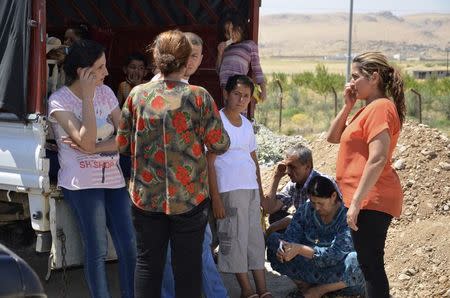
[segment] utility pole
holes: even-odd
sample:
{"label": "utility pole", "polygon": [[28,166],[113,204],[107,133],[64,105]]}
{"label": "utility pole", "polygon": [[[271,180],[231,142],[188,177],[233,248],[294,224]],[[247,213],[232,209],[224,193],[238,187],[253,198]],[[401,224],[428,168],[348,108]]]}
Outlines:
{"label": "utility pole", "polygon": [[349,82],[350,80],[351,65],[352,41],[352,33],[353,13],[353,0],[350,0],[350,4],[349,23],[348,40],[347,59],[347,67],[346,78],[346,82]]}

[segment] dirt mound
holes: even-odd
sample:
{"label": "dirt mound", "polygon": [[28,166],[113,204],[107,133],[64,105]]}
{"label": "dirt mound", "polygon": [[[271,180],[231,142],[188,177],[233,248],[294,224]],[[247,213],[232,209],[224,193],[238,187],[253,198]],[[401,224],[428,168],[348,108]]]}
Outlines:
{"label": "dirt mound", "polygon": [[[389,231],[386,247],[386,266],[391,286],[391,294],[395,297],[450,297],[450,142],[448,136],[437,130],[424,125],[413,122],[408,122],[404,125],[392,162],[400,177],[405,195],[402,216],[398,219],[394,219]],[[314,158],[314,167],[320,171],[334,176],[338,145],[329,144],[325,139],[325,134],[321,134],[311,141],[303,143],[312,149]],[[262,172],[264,188],[270,187],[272,168],[265,168]],[[274,138],[272,144],[280,143]]]}

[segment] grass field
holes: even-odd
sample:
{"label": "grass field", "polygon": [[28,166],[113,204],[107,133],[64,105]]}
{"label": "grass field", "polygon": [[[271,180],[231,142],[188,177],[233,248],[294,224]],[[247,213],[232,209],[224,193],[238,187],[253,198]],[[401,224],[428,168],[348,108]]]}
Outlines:
{"label": "grass field", "polygon": [[[345,75],[346,71],[346,61],[342,60],[338,61],[318,59],[309,59],[268,57],[267,57],[261,57],[261,64],[264,72],[267,76],[275,72],[291,74],[292,73],[300,73],[306,71],[314,71],[317,64],[324,63],[330,73],[337,73]],[[431,61],[395,61],[393,62],[402,69],[407,71],[418,70],[446,70],[446,60],[435,60]]]}
{"label": "grass field", "polygon": [[[289,134],[300,134],[304,136],[326,130],[334,116],[334,104],[332,91],[319,95],[312,88],[298,85],[292,81],[293,74],[302,73],[306,71],[317,74],[316,66],[320,63],[324,64],[327,69],[328,73],[336,73],[344,75],[346,70],[346,61],[330,61],[318,59],[270,58],[262,57],[261,62],[268,84],[268,100],[258,105],[256,115],[257,121],[274,130],[278,130],[279,91],[278,87],[274,82],[274,74],[285,74],[284,78],[283,89],[282,133]],[[432,80],[418,80],[419,85],[415,87],[422,94],[422,113],[423,123],[440,129],[448,135],[450,131],[450,120],[448,116],[450,89],[448,84],[449,80],[436,82]],[[439,61],[399,61],[397,66],[411,75],[413,70],[446,70],[446,60]],[[408,84],[405,88],[405,94],[409,117],[418,117],[418,111],[417,96],[410,91],[411,85],[414,81],[409,76]],[[343,79],[342,88],[337,88],[338,102],[338,110],[342,104],[342,90],[344,83]]]}

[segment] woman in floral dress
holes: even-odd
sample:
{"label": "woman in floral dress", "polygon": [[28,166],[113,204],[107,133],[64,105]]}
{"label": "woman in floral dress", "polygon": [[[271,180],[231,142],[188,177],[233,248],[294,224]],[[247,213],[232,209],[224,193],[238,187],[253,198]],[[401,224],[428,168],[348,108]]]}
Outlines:
{"label": "woman in floral dress", "polygon": [[154,60],[162,75],[160,80],[137,86],[132,90],[122,109],[122,119],[118,129],[117,140],[120,152],[131,154],[132,170],[129,189],[133,203],[132,212],[137,241],[137,264],[135,278],[135,297],[160,297],[163,270],[166,258],[167,246],[170,239],[175,283],[176,297],[201,297],[202,245],[207,219],[209,200],[207,168],[205,146],[212,152],[219,154],[224,153],[229,147],[229,138],[223,127],[218,111],[210,94],[204,88],[184,83],[182,79],[186,71],[186,64],[191,51],[191,46],[183,33],[177,30],[160,33],[153,44]]}

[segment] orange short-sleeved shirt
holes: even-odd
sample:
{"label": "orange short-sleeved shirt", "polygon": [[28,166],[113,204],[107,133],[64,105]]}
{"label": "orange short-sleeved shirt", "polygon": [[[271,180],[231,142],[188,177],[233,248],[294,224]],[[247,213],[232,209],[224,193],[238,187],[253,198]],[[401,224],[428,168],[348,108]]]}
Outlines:
{"label": "orange short-sleeved shirt", "polygon": [[401,125],[395,105],[388,99],[377,99],[357,112],[343,132],[341,136],[340,145],[336,168],[336,178],[343,195],[345,205],[349,207],[354,194],[360,182],[361,177],[369,156],[369,144],[378,134],[387,129],[391,139],[387,162],[378,180],[369,192],[366,198],[362,201],[361,209],[367,209],[379,211],[387,213],[395,217],[399,217],[401,213],[403,198],[403,194],[399,177],[391,165],[391,158],[399,137]]}

